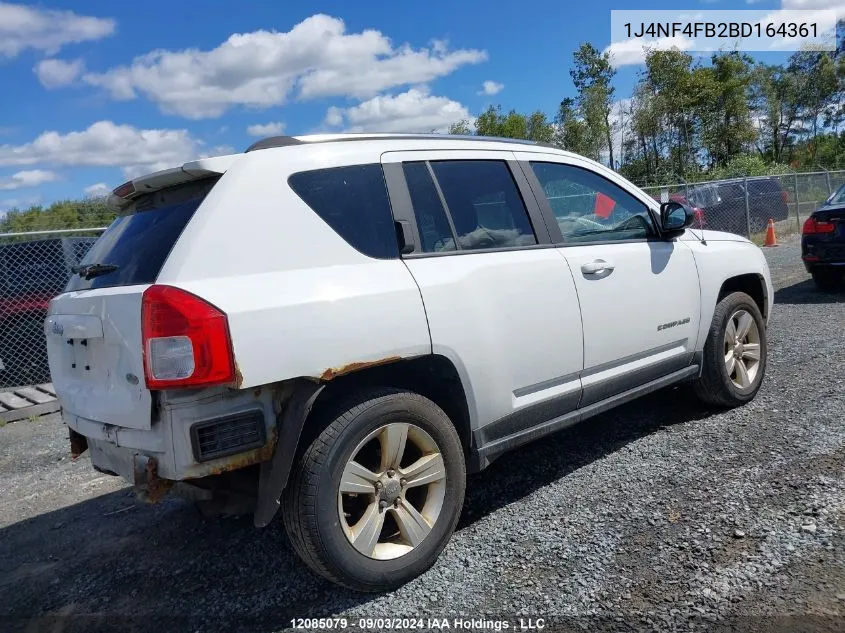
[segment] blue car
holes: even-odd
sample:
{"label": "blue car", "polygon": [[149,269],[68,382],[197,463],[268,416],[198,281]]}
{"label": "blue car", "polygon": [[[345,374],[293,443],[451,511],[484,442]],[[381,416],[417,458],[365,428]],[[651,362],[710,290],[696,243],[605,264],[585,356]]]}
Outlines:
{"label": "blue car", "polygon": [[842,184],[805,222],[802,229],[802,259],[806,268],[820,288],[828,290],[838,288],[845,276],[845,184]]}

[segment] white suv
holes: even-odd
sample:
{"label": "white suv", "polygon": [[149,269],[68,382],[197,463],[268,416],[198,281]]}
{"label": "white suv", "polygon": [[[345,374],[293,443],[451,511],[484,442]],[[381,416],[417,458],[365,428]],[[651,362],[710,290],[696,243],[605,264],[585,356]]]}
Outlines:
{"label": "white suv", "polygon": [[279,508],[292,545],[311,569],[344,586],[371,592],[396,586],[427,570],[447,543],[461,513],[466,473],[479,470],[506,451],[662,387],[687,381],[707,404],[729,407],[751,401],[762,383],[767,357],[766,324],[774,299],[768,268],[761,251],[743,237],[691,228],[692,211],[676,202],[658,203],[616,173],[591,160],[543,145],[494,139],[423,135],[335,135],[266,138],[242,154],[201,159],[118,186],[109,200],[122,213],[89,252],[63,294],[53,299],[45,326],[51,372],[75,455],[87,449],[96,470],[126,477],[150,501],[171,490],[223,511],[248,503],[257,526],[267,526]]}

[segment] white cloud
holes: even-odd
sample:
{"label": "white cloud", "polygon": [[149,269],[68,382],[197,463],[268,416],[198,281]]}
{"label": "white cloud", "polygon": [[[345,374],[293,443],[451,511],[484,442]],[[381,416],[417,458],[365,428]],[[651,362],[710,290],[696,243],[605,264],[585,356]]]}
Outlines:
{"label": "white cloud", "polygon": [[136,58],[127,66],[119,66],[102,73],[88,73],[82,76],[86,83],[106,89],[115,100],[132,100],[141,95],[158,104],[163,111],[195,119],[219,116],[236,105],[263,108],[282,104],[292,96],[301,99],[348,96],[364,99],[394,87],[423,83],[448,74],[463,65],[478,63],[488,59],[485,51],[471,49],[450,51],[442,40],[433,42],[429,48],[414,49],[408,43],[395,47],[388,37],[376,30],[347,33],[344,21],[319,13],[306,19],[287,32],[261,31],[232,35],[215,49],[156,50]]}
{"label": "white cloud", "polygon": [[281,134],[285,127],[285,124],[281,122],[272,122],[264,124],[255,124],[247,127],[247,133],[251,136],[256,136],[261,137],[277,135]]}
{"label": "white cloud", "polygon": [[113,189],[105,183],[97,183],[85,188],[84,191],[87,197],[102,197],[110,193],[110,191]]}
{"label": "white cloud", "polygon": [[466,107],[445,97],[431,96],[425,87],[411,89],[395,96],[381,95],[346,109],[330,108],[325,119],[325,124],[337,127],[346,123],[346,132],[375,132],[396,133],[429,132],[433,130],[444,130],[451,124],[457,121],[470,118],[470,114]]}
{"label": "white cloud", "polygon": [[666,50],[674,48],[683,51],[691,49],[694,44],[693,40],[680,36],[652,39],[634,38],[612,43],[603,51],[611,54],[611,63],[617,68],[622,66],[644,64],[646,55],[649,50]]}
{"label": "white cloud", "polygon": [[478,94],[485,95],[494,95],[500,92],[504,88],[504,84],[489,80],[483,82],[482,89]]}
{"label": "white cloud", "polygon": [[781,8],[787,10],[795,10],[838,9],[845,9],[845,2],[842,0],[782,0],[781,4]]}
{"label": "white cloud", "polygon": [[50,55],[57,53],[63,45],[101,39],[115,32],[115,21],[110,18],[98,18],[78,15],[71,11],[53,10],[18,4],[0,2],[0,56],[14,57],[26,49],[35,49]]}
{"label": "white cloud", "polygon": [[325,119],[325,124],[332,127],[338,127],[343,125],[344,117],[344,111],[340,108],[335,106],[331,106],[328,110]]}
{"label": "white cloud", "polygon": [[130,125],[120,125],[107,120],[96,122],[84,130],[64,134],[54,131],[44,132],[33,141],[22,145],[0,144],[0,166],[47,164],[77,166],[113,166],[123,168],[125,173],[137,175],[142,173],[175,166],[202,155],[202,143],[193,137],[184,129],[139,129]]}
{"label": "white cloud", "polygon": [[[795,14],[786,12],[792,10],[802,10],[806,12],[801,15],[801,22],[817,24],[820,31],[819,35],[824,37],[830,46],[829,50],[835,49],[836,41],[836,19],[845,19],[845,0],[782,0],[780,10],[773,11],[764,17],[760,22],[765,25],[770,24],[774,25],[789,24],[796,21]],[[781,49],[790,50],[795,44],[795,40],[783,39],[771,39],[769,47],[774,50]]]}
{"label": "white cloud", "polygon": [[84,70],[84,62],[80,59],[70,61],[66,61],[59,59],[46,59],[37,63],[33,69],[40,82],[44,87],[49,89],[56,88],[72,84],[80,75]]}
{"label": "white cloud", "polygon": [[32,170],[23,170],[6,177],[0,176],[0,189],[5,191],[26,188],[36,187],[44,183],[54,181],[58,179],[58,175],[54,172],[45,170],[36,169]]}

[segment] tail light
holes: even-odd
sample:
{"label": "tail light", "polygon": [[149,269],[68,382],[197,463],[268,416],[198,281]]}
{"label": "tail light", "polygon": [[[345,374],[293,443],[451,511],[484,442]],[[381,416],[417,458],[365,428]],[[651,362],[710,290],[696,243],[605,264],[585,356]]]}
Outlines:
{"label": "tail light", "polygon": [[816,218],[811,216],[807,219],[803,225],[802,230],[802,235],[834,233],[835,227],[834,223],[825,221],[820,221]]}
{"label": "tail light", "polygon": [[214,306],[194,295],[178,288],[154,284],[144,292],[142,302],[142,336],[146,384],[149,389],[167,389],[231,383],[235,379],[234,359],[226,314]]}
{"label": "tail light", "polygon": [[788,194],[786,190],[781,190],[781,196],[784,203],[784,204],[788,204]]}

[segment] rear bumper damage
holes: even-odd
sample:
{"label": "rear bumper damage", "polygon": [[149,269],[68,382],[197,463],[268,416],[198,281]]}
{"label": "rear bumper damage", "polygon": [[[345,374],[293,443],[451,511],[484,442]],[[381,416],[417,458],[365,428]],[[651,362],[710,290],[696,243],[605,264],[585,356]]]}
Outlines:
{"label": "rear bumper damage", "polygon": [[174,394],[162,394],[155,418],[149,430],[132,429],[83,418],[65,409],[61,414],[70,431],[71,451],[75,457],[88,449],[94,467],[98,470],[118,475],[136,485],[147,485],[151,477],[174,481],[195,480],[239,469],[266,461],[272,457],[277,443],[277,392],[269,389],[257,389],[241,391],[216,389]]}
{"label": "rear bumper damage", "polygon": [[[192,394],[182,393],[168,394],[161,399],[158,418],[152,421],[150,430],[127,429],[85,419],[63,410],[63,418],[69,429],[71,452],[76,457],[88,450],[94,468],[101,472],[120,476],[133,485],[139,498],[154,503],[170,491],[197,501],[212,501],[220,489],[211,482],[222,482],[223,497],[234,497],[236,492],[250,498],[249,510],[255,510],[254,522],[259,528],[267,525],[278,511],[280,496],[287,482],[301,431],[311,408],[323,387],[320,383],[298,379],[270,387],[247,390],[206,390]],[[240,451],[220,444],[219,440],[231,437],[233,433],[253,449]],[[243,421],[257,421],[264,425],[261,434],[244,433]],[[217,423],[231,425],[223,427],[210,451],[208,430]],[[245,468],[261,464],[251,479]],[[255,437],[262,437],[263,444],[255,445]],[[242,426],[232,427],[233,420]]]}

